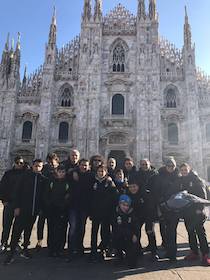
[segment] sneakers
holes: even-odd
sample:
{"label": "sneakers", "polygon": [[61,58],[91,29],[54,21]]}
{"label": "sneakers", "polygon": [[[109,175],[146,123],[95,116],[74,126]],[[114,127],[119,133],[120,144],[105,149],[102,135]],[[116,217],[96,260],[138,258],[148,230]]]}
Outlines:
{"label": "sneakers", "polygon": [[206,266],[210,266],[210,259],[208,255],[209,254],[205,254],[204,256],[203,254],[202,260],[202,264]]}
{"label": "sneakers", "polygon": [[25,259],[31,259],[31,256],[28,250],[29,249],[24,249],[20,254],[20,256],[24,258]]}
{"label": "sneakers", "polygon": [[13,254],[8,254],[8,255],[4,261],[3,264],[5,265],[9,265],[14,262],[14,259]]}
{"label": "sneakers", "polygon": [[1,245],[0,246],[0,254],[3,253],[5,253],[7,250],[8,245],[4,243]]}
{"label": "sneakers", "polygon": [[187,256],[186,255],[184,259],[187,261],[195,261],[199,259],[199,255],[192,251],[190,251],[190,252]]}

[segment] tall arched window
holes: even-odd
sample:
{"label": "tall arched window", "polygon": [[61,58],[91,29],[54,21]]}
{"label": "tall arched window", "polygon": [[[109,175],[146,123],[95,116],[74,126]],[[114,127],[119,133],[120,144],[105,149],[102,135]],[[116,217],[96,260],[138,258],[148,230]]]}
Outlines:
{"label": "tall arched window", "polygon": [[177,107],[177,103],[175,90],[171,88],[172,89],[169,89],[167,90],[165,104],[167,108],[175,108]]}
{"label": "tall arched window", "polygon": [[168,126],[168,140],[169,144],[173,145],[177,145],[178,143],[178,128],[176,123],[169,123]]}
{"label": "tall arched window", "polygon": [[59,126],[59,142],[63,143],[68,142],[69,134],[69,124],[66,122],[61,122]]}
{"label": "tall arched window", "polygon": [[65,107],[71,107],[73,105],[72,94],[72,89],[68,87],[64,87],[64,88],[61,92],[60,102],[60,106]]}
{"label": "tall arched window", "polygon": [[209,183],[210,181],[210,166],[208,166],[207,171],[207,177]]}
{"label": "tall arched window", "polygon": [[115,115],[124,115],[124,97],[120,94],[115,94],[112,98],[112,114]]}
{"label": "tall arched window", "polygon": [[32,136],[32,131],[33,125],[31,121],[25,121],[23,125],[22,136],[22,141],[25,142],[29,142],[31,140]]}
{"label": "tall arched window", "polygon": [[125,72],[125,51],[121,43],[118,43],[114,49],[113,52],[113,72]]}
{"label": "tall arched window", "polygon": [[206,141],[209,142],[210,142],[210,123],[206,124]]}

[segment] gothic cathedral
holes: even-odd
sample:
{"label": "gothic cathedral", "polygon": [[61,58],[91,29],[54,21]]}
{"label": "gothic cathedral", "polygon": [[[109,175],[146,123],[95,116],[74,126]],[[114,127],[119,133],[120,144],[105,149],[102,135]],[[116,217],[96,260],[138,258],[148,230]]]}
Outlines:
{"label": "gothic cathedral", "polygon": [[132,156],[137,163],[142,157],[148,157],[156,167],[161,165],[165,157],[174,156],[178,163],[185,161],[190,163],[202,176],[210,181],[210,80],[195,66],[195,48],[191,41],[191,30],[186,9],[185,13],[183,49],[179,50],[171,43],[160,37],[158,29],[158,19],[155,0],[149,0],[149,11],[145,7],[145,0],[138,0],[138,8],[137,15],[132,14],[119,3],[108,15],[102,15],[102,0],[95,0],[94,11],[89,0],[84,0],[81,29],[81,34],[59,50],[56,46],[56,35],[57,31],[56,16],[54,11],[51,24],[48,41],[45,52],[45,60],[42,66],[29,76],[25,72],[22,82],[20,78],[20,39],[14,44],[10,45],[8,37],[2,56],[0,67],[0,174],[11,165],[11,161],[17,153],[23,155],[28,162],[36,157],[45,158],[48,152],[56,152],[62,159],[68,156],[70,148],[74,147],[80,150],[82,156],[87,157],[99,153],[106,157],[111,155],[120,160],[126,156]]}

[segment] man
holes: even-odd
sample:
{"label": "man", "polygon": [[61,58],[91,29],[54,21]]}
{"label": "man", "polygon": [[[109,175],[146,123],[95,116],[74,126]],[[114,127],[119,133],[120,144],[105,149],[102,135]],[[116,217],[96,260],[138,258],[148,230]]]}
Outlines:
{"label": "man", "polygon": [[83,242],[85,231],[86,220],[90,213],[90,200],[91,188],[94,181],[94,177],[90,171],[89,161],[83,158],[79,162],[79,166],[78,170],[73,171],[69,179],[69,184],[72,190],[71,193],[71,197],[69,217],[69,225],[70,225],[69,229],[68,252],[69,250],[68,260],[66,260],[70,262],[72,260],[74,251],[76,251],[78,256],[82,256],[84,252]]}
{"label": "man", "polygon": [[144,219],[145,223],[145,228],[148,238],[149,244],[146,248],[145,250],[151,252],[154,260],[158,258],[158,256],[156,252],[157,250],[156,240],[154,228],[154,222],[156,215],[155,191],[154,188],[155,179],[158,174],[157,170],[153,167],[151,165],[150,161],[146,158],[140,160],[140,168],[139,170],[136,174],[136,181],[140,188],[143,193],[147,193],[148,198],[145,204],[147,204],[145,206],[146,210]]}
{"label": "man", "polygon": [[61,164],[65,166],[67,174],[68,174],[74,169],[78,167],[79,163],[80,156],[80,152],[78,150],[74,149],[73,148],[70,152],[69,158],[61,163]]}
{"label": "man", "polygon": [[3,229],[2,233],[0,251],[2,252],[6,251],[6,250],[8,246],[8,241],[14,217],[14,197],[17,190],[17,187],[23,175],[24,171],[24,161],[21,155],[15,157],[14,162],[13,168],[5,172],[0,183],[0,199],[1,199],[4,206],[3,213]]}
{"label": "man", "polygon": [[160,220],[160,227],[163,244],[166,249],[166,257],[171,261],[176,261],[177,246],[176,242],[177,234],[177,227],[179,220],[179,218],[177,214],[173,212],[165,212],[162,207],[165,202],[174,194],[178,193],[180,191],[179,182],[179,173],[176,167],[176,160],[172,157],[167,159],[165,165],[159,169],[159,175],[157,176],[155,184],[156,184],[155,190],[157,202],[162,213]]}
{"label": "man", "polygon": [[117,163],[116,164],[116,159],[114,158],[109,158],[107,162],[108,174],[112,179],[113,180],[114,180],[116,167]]}
{"label": "man", "polygon": [[124,162],[124,166],[123,170],[125,177],[126,178],[127,178],[128,183],[133,182],[135,181],[136,177],[136,167],[134,165],[133,159],[131,158],[126,158]]}
{"label": "man", "polygon": [[47,180],[41,173],[43,167],[43,163],[41,159],[35,159],[32,166],[32,170],[26,172],[20,181],[17,190],[16,195],[14,199],[14,209],[15,220],[13,228],[10,246],[11,250],[5,260],[4,264],[11,264],[14,260],[15,249],[18,243],[18,241],[23,231],[24,231],[24,242],[23,246],[24,248],[21,254],[22,257],[29,259],[30,257],[28,250],[28,246],[30,242],[30,238],[33,226],[36,220],[38,214],[43,207],[44,196],[46,191]]}
{"label": "man", "polygon": [[[46,177],[51,181],[54,179],[55,172],[59,165],[59,158],[56,153],[49,153],[47,156],[46,161],[48,161],[44,165],[42,170],[42,174]],[[38,241],[36,246],[36,250],[38,251],[42,248],[42,244],[44,233],[44,227],[46,218],[45,213],[41,212],[39,215],[37,226],[37,237]]]}

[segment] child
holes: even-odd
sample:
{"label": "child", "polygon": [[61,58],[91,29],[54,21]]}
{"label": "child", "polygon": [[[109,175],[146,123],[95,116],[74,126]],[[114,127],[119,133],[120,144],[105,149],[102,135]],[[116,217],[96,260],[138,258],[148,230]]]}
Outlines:
{"label": "child", "polygon": [[49,256],[56,257],[61,255],[63,251],[66,239],[67,222],[68,212],[68,208],[70,196],[70,187],[66,179],[66,175],[65,166],[59,165],[55,171],[55,179],[50,182],[48,186],[46,195],[47,207],[48,234],[48,242]]}
{"label": "child", "polygon": [[10,246],[11,250],[5,260],[4,264],[10,264],[14,259],[15,249],[22,233],[24,230],[24,242],[23,246],[24,248],[21,254],[25,259],[29,259],[30,257],[28,250],[28,246],[30,242],[30,238],[33,226],[35,222],[39,212],[43,209],[44,205],[44,194],[46,190],[47,180],[41,173],[43,167],[43,163],[41,159],[35,159],[32,166],[32,170],[27,171],[23,176],[18,186],[14,201],[15,208],[14,212],[15,218],[12,234]]}
{"label": "child", "polygon": [[117,169],[119,170],[116,170],[114,178],[114,182],[119,193],[120,194],[126,194],[128,185],[128,183],[124,175],[124,173],[122,169]]}
{"label": "child", "polygon": [[[150,202],[150,193],[145,190],[140,189],[138,184],[134,183],[128,186],[129,192],[128,190],[128,195],[131,197],[133,209],[138,221],[139,230],[138,237],[140,240],[141,236],[141,229],[143,225],[146,221],[146,218],[150,209],[149,210]],[[153,227],[149,228],[146,228],[147,234],[148,232],[149,244],[152,256],[152,261],[158,260],[159,258],[157,254],[157,250],[155,234],[154,229]],[[141,243],[140,246],[140,255],[142,255],[141,248]]]}
{"label": "child", "polygon": [[[92,187],[91,192],[91,217],[92,221],[91,238],[91,250],[90,261],[94,262],[98,260],[103,257],[104,250],[106,249],[110,240],[110,227],[111,221],[114,211],[116,205],[117,197],[117,191],[115,186],[111,178],[107,176],[107,169],[103,166],[99,166],[96,171],[95,181]],[[101,234],[100,255],[97,254],[97,238],[99,227],[101,225]]]}
{"label": "child", "polygon": [[131,198],[127,195],[121,195],[119,199],[119,203],[117,207],[114,215],[113,224],[113,243],[114,247],[117,251],[117,253],[121,261],[123,258],[123,251],[125,251],[128,263],[129,268],[135,268],[137,264],[138,241],[137,236],[138,232],[137,221],[135,217],[133,209],[131,207]]}

